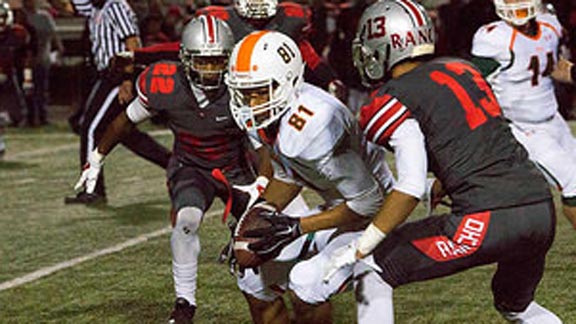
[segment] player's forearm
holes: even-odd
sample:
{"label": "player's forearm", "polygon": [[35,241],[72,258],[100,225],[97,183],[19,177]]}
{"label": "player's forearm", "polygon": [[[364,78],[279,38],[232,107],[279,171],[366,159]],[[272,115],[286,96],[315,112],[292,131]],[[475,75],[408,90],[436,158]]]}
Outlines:
{"label": "player's forearm", "polygon": [[303,233],[307,233],[330,228],[337,228],[343,231],[351,231],[360,230],[366,227],[370,219],[359,214],[350,209],[344,202],[336,207],[318,214],[307,217],[301,219],[301,228]]}
{"label": "player's forearm", "polygon": [[105,156],[116,146],[121,139],[133,129],[135,125],[129,119],[125,111],[122,111],[116,118],[107,128],[105,133],[99,143],[97,149],[99,153]]}
{"label": "player's forearm", "polygon": [[391,232],[395,228],[406,220],[419,202],[415,197],[396,190],[393,190],[386,198],[384,204],[373,220],[374,225],[378,227],[382,232],[387,233]]}
{"label": "player's forearm", "polygon": [[262,196],[266,201],[274,206],[279,210],[283,210],[301,191],[302,187],[298,185],[284,182],[274,178],[272,178],[269,183],[264,192]]}
{"label": "player's forearm", "polygon": [[258,155],[258,174],[267,178],[270,179],[273,177],[273,169],[271,161],[271,155],[269,150],[263,146],[256,150],[256,151]]}

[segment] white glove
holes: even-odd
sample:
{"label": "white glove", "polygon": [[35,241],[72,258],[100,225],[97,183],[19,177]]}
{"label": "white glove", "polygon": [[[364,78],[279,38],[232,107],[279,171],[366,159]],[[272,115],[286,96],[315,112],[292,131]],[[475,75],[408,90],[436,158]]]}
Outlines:
{"label": "white glove", "polygon": [[89,154],[87,162],[84,166],[81,176],[74,188],[75,190],[79,190],[84,186],[86,190],[86,193],[91,194],[94,192],[97,180],[102,167],[104,158],[105,156],[99,153],[97,148]]}
{"label": "white glove", "polygon": [[324,274],[323,281],[328,282],[333,275],[339,270],[344,267],[353,265],[359,260],[356,258],[357,248],[357,240],[355,240],[345,246],[339,248],[334,251],[326,268]]}
{"label": "white glove", "polygon": [[258,198],[262,193],[265,189],[269,182],[269,179],[264,176],[259,176],[253,183],[246,185],[233,185],[232,188],[239,191],[246,193],[250,196],[246,209],[246,211],[250,209]]}

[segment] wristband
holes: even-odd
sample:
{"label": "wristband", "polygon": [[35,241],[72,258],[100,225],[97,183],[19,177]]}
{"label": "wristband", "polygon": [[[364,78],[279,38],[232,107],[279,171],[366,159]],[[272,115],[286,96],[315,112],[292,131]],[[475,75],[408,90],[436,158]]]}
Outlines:
{"label": "wristband", "polygon": [[101,154],[98,150],[98,148],[96,148],[90,153],[89,158],[90,162],[94,162],[100,165],[101,164],[102,164],[105,157],[105,155]]}
{"label": "wristband", "polygon": [[367,227],[358,240],[358,245],[357,250],[363,255],[367,255],[371,253],[374,249],[387,235],[381,231],[378,227],[373,224],[375,223],[369,223],[371,224]]}

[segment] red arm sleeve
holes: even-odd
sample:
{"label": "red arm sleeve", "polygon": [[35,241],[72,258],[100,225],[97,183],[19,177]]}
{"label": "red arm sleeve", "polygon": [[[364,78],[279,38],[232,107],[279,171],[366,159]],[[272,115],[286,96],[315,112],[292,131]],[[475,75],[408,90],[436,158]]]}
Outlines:
{"label": "red arm sleeve", "polygon": [[179,59],[178,55],[180,46],[179,42],[170,42],[168,43],[164,43],[153,45],[148,47],[140,48],[134,52],[134,63],[137,64],[148,65],[155,62],[162,60],[171,60],[176,61]]}

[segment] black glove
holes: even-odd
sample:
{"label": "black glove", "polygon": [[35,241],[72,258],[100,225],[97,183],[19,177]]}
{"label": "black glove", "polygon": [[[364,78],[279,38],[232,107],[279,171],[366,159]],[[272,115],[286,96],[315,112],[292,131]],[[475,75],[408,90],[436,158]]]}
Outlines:
{"label": "black glove", "polygon": [[[228,222],[227,226],[230,230],[231,236],[227,243],[221,250],[218,256],[217,262],[222,264],[227,262],[229,269],[229,273],[234,276],[241,278],[244,276],[245,268],[238,265],[233,249],[234,244],[233,235],[237,222],[235,220]],[[259,271],[258,268],[253,268],[253,270],[257,275]]]}
{"label": "black glove", "polygon": [[270,226],[247,231],[243,236],[260,239],[256,242],[248,244],[248,248],[266,259],[271,259],[279,255],[283,248],[302,235],[299,218],[294,218],[278,212],[264,211],[259,215],[262,217],[270,224]]}

